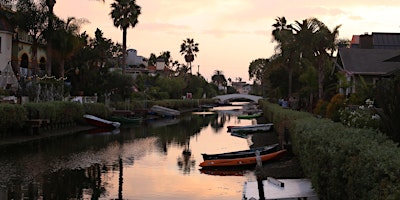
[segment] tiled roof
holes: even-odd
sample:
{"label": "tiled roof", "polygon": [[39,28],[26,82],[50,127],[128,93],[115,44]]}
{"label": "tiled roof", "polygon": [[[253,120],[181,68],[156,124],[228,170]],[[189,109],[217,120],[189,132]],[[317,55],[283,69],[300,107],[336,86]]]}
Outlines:
{"label": "tiled roof", "polygon": [[0,31],[14,32],[13,31],[13,29],[8,20],[4,17],[3,18],[0,14]]}
{"label": "tiled roof", "polygon": [[340,48],[338,53],[338,57],[341,61],[343,69],[348,72],[355,74],[364,74],[385,75],[390,73],[396,70],[400,70],[400,63],[397,58],[400,56],[400,50],[382,49],[369,49],[347,48]]}

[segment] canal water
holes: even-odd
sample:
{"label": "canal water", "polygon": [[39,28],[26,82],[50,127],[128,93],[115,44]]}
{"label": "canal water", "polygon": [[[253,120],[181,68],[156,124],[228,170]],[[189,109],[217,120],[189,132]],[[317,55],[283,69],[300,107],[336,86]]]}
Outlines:
{"label": "canal water", "polygon": [[217,107],[209,111],[193,112],[174,119],[164,119],[149,121],[141,125],[122,126],[119,130],[109,131],[103,131],[95,129],[61,137],[44,139],[26,144],[0,148],[0,199],[58,199],[62,200],[83,199],[142,199],[153,200],[167,199],[196,200],[217,199],[222,200],[241,199],[244,181],[256,179],[253,169],[233,169],[204,171],[199,165],[203,160],[200,153],[216,153],[247,149],[252,143],[251,139],[246,139],[229,135],[227,131],[227,125],[247,125],[257,123],[253,120],[241,120],[237,118],[241,104],[234,104],[233,106]]}

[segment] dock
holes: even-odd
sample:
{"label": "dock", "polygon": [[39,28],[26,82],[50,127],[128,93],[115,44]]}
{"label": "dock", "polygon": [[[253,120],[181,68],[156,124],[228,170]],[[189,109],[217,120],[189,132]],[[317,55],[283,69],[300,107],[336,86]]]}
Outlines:
{"label": "dock", "polygon": [[[243,200],[270,200],[274,199],[287,200],[296,200],[300,199],[315,200],[319,199],[312,187],[311,183],[309,179],[277,179],[270,177],[267,178],[269,179],[260,181],[262,184],[257,181],[249,181],[245,182],[243,189]],[[264,192],[260,195],[259,191]],[[259,185],[262,185],[262,188],[259,188]]]}

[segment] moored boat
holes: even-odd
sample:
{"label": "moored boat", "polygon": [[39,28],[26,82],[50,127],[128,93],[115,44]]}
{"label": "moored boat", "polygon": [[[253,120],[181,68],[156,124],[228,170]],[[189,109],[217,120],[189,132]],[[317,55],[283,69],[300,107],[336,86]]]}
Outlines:
{"label": "moored boat", "polygon": [[243,133],[249,133],[265,131],[269,131],[272,129],[273,125],[272,123],[267,123],[265,124],[248,125],[244,126],[232,126],[228,127],[228,132]]}
{"label": "moored boat", "polygon": [[121,123],[112,121],[107,120],[91,115],[86,114],[86,115],[83,116],[87,122],[89,124],[97,127],[108,128],[119,128]]}
{"label": "moored boat", "polygon": [[[236,166],[240,166],[253,165],[257,164],[257,156],[251,156],[253,157],[238,158],[228,159],[224,159],[206,160],[199,165],[199,166],[204,167],[221,167]],[[263,162],[277,159],[284,155],[287,151],[286,149],[282,149],[284,150],[280,150],[259,156],[261,162]]]}
{"label": "moored boat", "polygon": [[156,105],[155,105],[150,108],[150,112],[153,112],[163,117],[175,117],[180,115],[180,111],[165,107]]}
{"label": "moored boat", "polygon": [[261,116],[262,116],[262,112],[258,112],[258,113],[243,115],[240,115],[236,118],[241,119],[252,119],[257,118]]}
{"label": "moored boat", "polygon": [[109,119],[112,121],[120,122],[120,123],[124,124],[141,123],[143,121],[143,117],[130,117],[114,115],[115,116],[111,116]]}
{"label": "moored boat", "polygon": [[202,155],[204,160],[224,159],[241,158],[257,156],[256,155],[257,150],[261,155],[262,155],[276,151],[278,149],[279,145],[277,142],[276,144],[260,147],[247,150],[236,151],[224,153],[216,154],[207,154],[203,153]]}

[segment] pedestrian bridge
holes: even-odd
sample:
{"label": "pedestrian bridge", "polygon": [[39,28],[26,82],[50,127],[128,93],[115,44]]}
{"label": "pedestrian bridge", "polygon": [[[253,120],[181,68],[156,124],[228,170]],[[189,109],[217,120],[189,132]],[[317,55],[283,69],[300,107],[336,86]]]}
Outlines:
{"label": "pedestrian bridge", "polygon": [[212,98],[214,99],[218,99],[222,102],[225,102],[229,100],[238,99],[248,99],[257,103],[258,101],[258,100],[262,99],[262,97],[253,95],[243,94],[238,94],[238,93],[236,94],[219,95]]}

